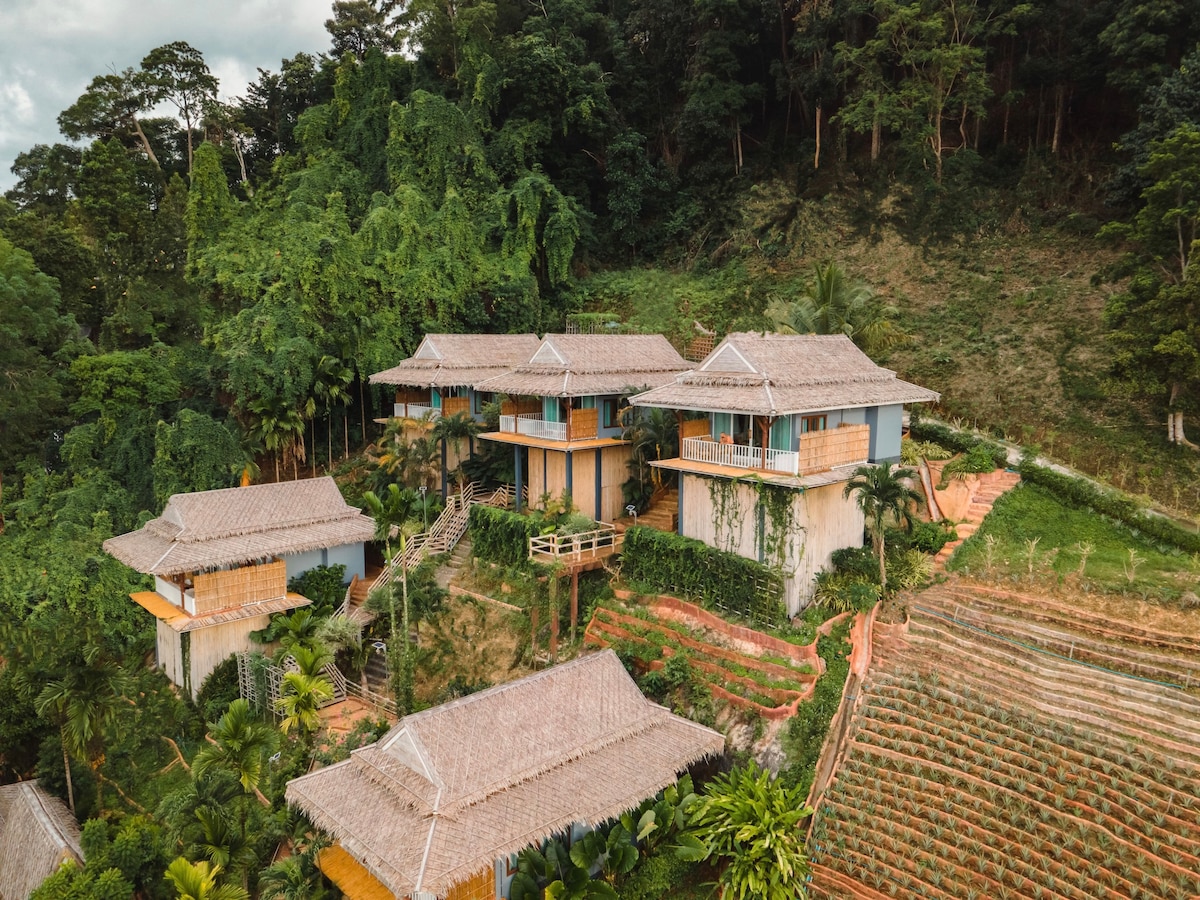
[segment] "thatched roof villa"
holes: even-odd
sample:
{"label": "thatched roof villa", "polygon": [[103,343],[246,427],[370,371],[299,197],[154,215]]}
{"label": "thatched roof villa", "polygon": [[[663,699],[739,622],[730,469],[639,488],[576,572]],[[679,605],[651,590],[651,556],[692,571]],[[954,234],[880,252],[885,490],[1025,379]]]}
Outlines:
{"label": "thatched roof villa", "polygon": [[289,782],[286,798],[338,841],[321,865],[350,897],[501,897],[506,889],[507,857],[579,824],[594,826],[622,813],[669,784],[689,765],[724,751],[723,735],[674,714],[644,698],[613,652],[605,651],[406,717],[374,745],[354,751],[350,759]]}
{"label": "thatched roof villa", "polygon": [[571,494],[578,511],[595,519],[610,522],[620,515],[625,503],[620,486],[628,478],[629,444],[624,440],[620,412],[630,393],[666,384],[690,366],[662,335],[620,334],[547,334],[533,356],[505,373],[478,384],[476,389],[505,394],[499,431],[480,436],[485,439],[512,445],[518,490],[527,484],[530,496]]}
{"label": "thatched roof villa", "polygon": [[232,653],[250,649],[249,632],[265,628],[270,614],[309,605],[309,599],[287,591],[287,581],[318,565],[345,564],[347,577],[365,575],[364,542],[374,537],[374,521],[346,503],[332,477],[172,495],[161,514],[135,531],[104,541],[103,549],[131,568],[155,578],[155,590],[133,593],[131,598],[157,618],[157,655],[169,678],[194,696],[205,676]]}
{"label": "thatched roof villa", "polygon": [[66,860],[70,859],[82,865],[83,857],[79,842],[80,832],[78,824],[64,803],[41,789],[34,780],[0,786],[0,900],[24,900]]}
{"label": "thatched roof villa", "polygon": [[393,367],[370,376],[370,383],[405,388],[396,391],[394,416],[420,419],[426,413],[451,415],[465,411],[480,419],[482,402],[490,401],[491,397],[475,394],[474,385],[505,372],[512,367],[526,361],[540,344],[535,334],[426,334],[414,354]]}
{"label": "thatched roof villa", "polygon": [[[633,407],[675,410],[679,420],[680,456],[652,464],[678,473],[677,521],[679,533],[775,567],[784,575],[784,598],[789,614],[796,614],[811,595],[814,575],[830,563],[834,550],[862,544],[863,517],[854,500],[843,496],[844,486],[859,465],[900,459],[903,405],[937,401],[938,393],[899,379],[893,371],[878,366],[845,335],[792,335],[742,332],[729,334],[699,365],[667,383],[629,398]],[[762,503],[763,485],[775,490],[774,505]]]}

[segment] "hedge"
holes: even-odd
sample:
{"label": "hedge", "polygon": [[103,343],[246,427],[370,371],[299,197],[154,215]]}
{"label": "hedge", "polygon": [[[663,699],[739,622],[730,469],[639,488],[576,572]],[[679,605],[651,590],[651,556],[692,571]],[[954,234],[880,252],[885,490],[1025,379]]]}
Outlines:
{"label": "hedge", "polygon": [[675,593],[698,601],[704,606],[739,616],[749,620],[774,625],[782,622],[787,617],[781,601],[782,587],[778,574],[761,563],[713,548],[699,541],[649,527],[637,526],[626,531],[622,559],[622,576],[628,580],[646,585],[655,591]]}
{"label": "hedge", "polygon": [[478,558],[506,566],[519,566],[527,562],[529,554],[529,539],[536,534],[534,522],[527,516],[508,510],[475,503],[470,507],[468,525],[473,554]]}
{"label": "hedge", "polygon": [[1200,553],[1200,535],[1181,527],[1167,517],[1150,513],[1130,498],[1113,490],[1104,489],[1089,480],[1065,474],[1037,465],[1029,460],[1023,460],[1018,469],[1024,481],[1038,485],[1069,505],[1079,508],[1088,509],[1111,518],[1151,538],[1189,553]]}

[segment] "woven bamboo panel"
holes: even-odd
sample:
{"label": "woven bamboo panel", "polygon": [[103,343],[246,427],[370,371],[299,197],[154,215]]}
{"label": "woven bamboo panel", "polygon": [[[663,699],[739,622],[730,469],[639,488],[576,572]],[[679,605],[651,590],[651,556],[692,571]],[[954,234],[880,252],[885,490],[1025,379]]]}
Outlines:
{"label": "woven bamboo panel", "polygon": [[452,416],[461,413],[470,413],[470,403],[469,398],[463,397],[444,397],[442,400],[442,416]]}
{"label": "woven bamboo panel", "polygon": [[570,428],[569,439],[574,440],[593,438],[598,436],[598,409],[592,408],[590,409],[573,409],[570,414]]}
{"label": "woven bamboo panel", "polygon": [[495,873],[489,869],[481,872],[467,881],[459,883],[451,888],[447,894],[447,900],[495,900],[496,896],[495,881]]}
{"label": "woven bamboo panel", "polygon": [[869,455],[870,425],[843,425],[837,428],[802,435],[799,442],[799,469],[801,473],[821,471],[837,466],[866,462]]}
{"label": "woven bamboo panel", "polygon": [[285,596],[287,582],[286,565],[282,560],[266,564],[247,566],[236,569],[196,575],[194,579],[194,592],[197,615],[202,615],[222,609]]}
{"label": "woven bamboo panel", "polygon": [[429,406],[430,402],[430,393],[428,389],[398,389],[395,393],[395,403],[400,404],[410,403]]}
{"label": "woven bamboo panel", "polygon": [[542,413],[542,403],[540,399],[523,399],[515,401],[510,399],[502,402],[501,407],[501,414],[506,416],[536,414]]}
{"label": "woven bamboo panel", "polygon": [[680,425],[680,438],[711,437],[711,427],[709,419],[703,417],[703,419],[684,420]]}

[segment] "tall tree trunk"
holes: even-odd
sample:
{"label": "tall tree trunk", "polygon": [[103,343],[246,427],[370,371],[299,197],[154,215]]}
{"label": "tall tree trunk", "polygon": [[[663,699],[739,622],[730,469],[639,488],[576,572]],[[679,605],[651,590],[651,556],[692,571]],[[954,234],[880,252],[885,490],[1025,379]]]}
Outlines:
{"label": "tall tree trunk", "polygon": [[872,123],[871,151],[871,161],[876,162],[879,158],[881,147],[881,122],[877,113]]}
{"label": "tall tree trunk", "polygon": [[67,746],[67,742],[64,729],[60,729],[60,738],[62,746],[65,776],[68,795],[69,807],[73,815],[76,813],[76,809],[73,788],[73,783],[70,768],[70,760]]}
{"label": "tall tree trunk", "polygon": [[139,121],[135,115],[131,117],[135,133],[143,147],[145,153],[156,169],[160,169],[161,167],[143,130]]}
{"label": "tall tree trunk", "polygon": [[1065,112],[1066,86],[1062,82],[1055,86],[1055,109],[1054,124],[1051,143],[1051,155],[1058,156]]}
{"label": "tall tree trunk", "polygon": [[819,168],[819,164],[821,147],[822,109],[821,105],[818,103],[815,112],[815,133],[814,170]]}

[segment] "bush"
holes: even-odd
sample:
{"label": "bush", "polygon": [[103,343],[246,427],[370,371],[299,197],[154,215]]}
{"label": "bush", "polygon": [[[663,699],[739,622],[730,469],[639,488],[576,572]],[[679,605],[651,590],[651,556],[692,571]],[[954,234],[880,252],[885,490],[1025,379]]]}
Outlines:
{"label": "bush", "polygon": [[474,555],[481,559],[507,566],[522,566],[528,559],[530,538],[536,534],[536,524],[530,517],[511,511],[479,504],[471,505],[469,516],[469,531]]}
{"label": "bush", "polygon": [[987,471],[993,468],[1002,468],[1008,465],[1007,451],[1000,445],[966,432],[958,431],[937,423],[921,420],[910,423],[909,435],[912,440],[923,442],[932,442],[958,453],[968,453],[976,447],[984,447],[993,464]]}
{"label": "bush", "polygon": [[880,588],[878,582],[878,570],[876,565],[875,578],[871,579],[857,574],[824,571],[817,574],[813,602],[835,613],[869,610],[880,598]]}
{"label": "bush", "polygon": [[216,722],[225,712],[231,702],[240,696],[238,672],[238,662],[236,654],[232,654],[216,666],[205,679],[197,695],[196,704],[205,722]]}
{"label": "bush", "polygon": [[625,578],[648,586],[655,591],[676,593],[698,600],[707,608],[719,608],[752,621],[776,625],[785,619],[785,611],[781,602],[782,591],[778,575],[761,563],[710,547],[699,541],[651,528],[638,526],[627,530],[622,557],[622,573]]}
{"label": "bush", "polygon": [[[857,576],[878,583],[879,568],[877,559],[871,549],[867,547],[850,547],[835,550],[832,555],[833,572],[842,575]],[[889,533],[888,540],[893,539]]]}
{"label": "bush", "polygon": [[994,453],[990,448],[996,445],[981,443],[972,447],[966,452],[952,460],[943,468],[940,482],[937,487],[942,490],[952,479],[970,474],[981,474],[993,471],[997,466]]}
{"label": "bush", "polygon": [[896,553],[888,554],[886,562],[889,589],[911,590],[927,582],[932,577],[932,564],[929,556],[917,549],[906,549]]}
{"label": "bush", "polygon": [[956,536],[954,526],[948,522],[922,522],[915,523],[909,532],[899,529],[888,529],[886,533],[887,546],[889,550],[915,549],[928,554],[936,554],[945,544]]}
{"label": "bush", "polygon": [[306,597],[312,601],[313,614],[318,617],[328,616],[342,603],[346,591],[345,565],[337,564],[332,566],[321,565],[311,568],[288,582],[288,590]]}
{"label": "bush", "polygon": [[620,887],[620,900],[658,900],[671,895],[673,889],[685,882],[697,867],[697,863],[680,859],[673,853],[668,851],[640,859],[637,866]]}

